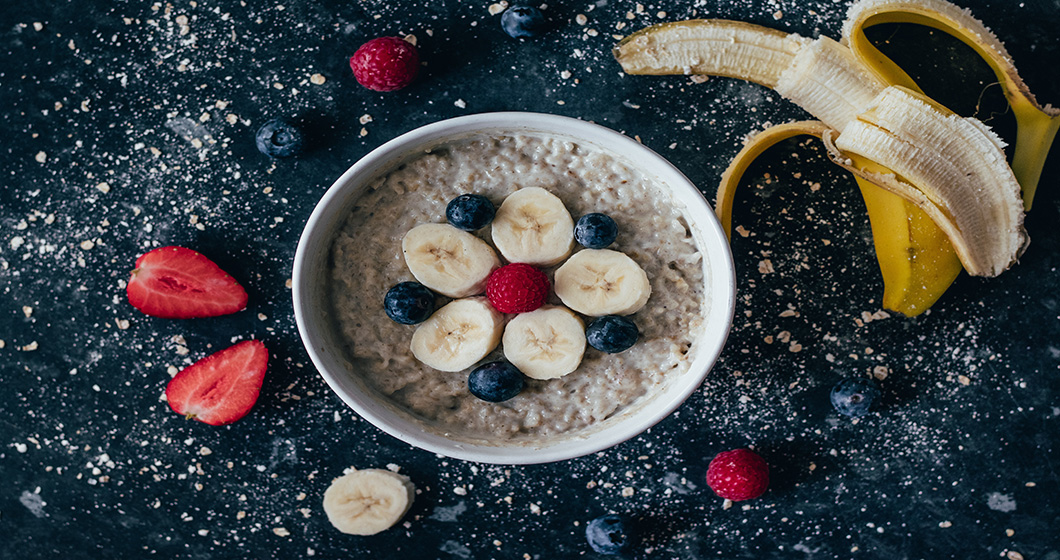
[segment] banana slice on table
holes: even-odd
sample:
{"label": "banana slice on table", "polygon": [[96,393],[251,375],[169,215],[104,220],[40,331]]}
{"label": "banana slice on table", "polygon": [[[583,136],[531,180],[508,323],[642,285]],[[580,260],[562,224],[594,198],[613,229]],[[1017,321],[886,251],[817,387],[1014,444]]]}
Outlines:
{"label": "banana slice on table", "polygon": [[472,366],[492,351],[499,344],[504,327],[504,316],[493,308],[484,297],[455,300],[438,310],[416,328],[411,341],[411,349],[415,357],[424,364],[441,371],[456,372]]}
{"label": "banana slice on table", "polygon": [[374,535],[395,525],[408,511],[414,500],[415,488],[408,477],[383,469],[356,470],[334,480],[324,493],[323,504],[326,515],[333,526],[343,533],[357,535]]}
{"label": "banana slice on table", "polygon": [[624,315],[635,313],[645,305],[651,294],[651,287],[646,273],[633,259],[621,252],[604,249],[584,249],[566,261],[555,273],[554,287],[557,295],[565,305],[578,312],[589,316]]}
{"label": "banana slice on table", "polygon": [[503,331],[503,346],[505,357],[525,375],[535,379],[550,379],[564,376],[576,370],[582,359],[586,344],[585,327],[581,319],[568,309],[560,306],[545,306],[534,311],[520,314],[510,321]]}
{"label": "banana slice on table", "polygon": [[545,189],[537,187],[529,187],[517,191],[508,196],[499,207],[492,225],[492,238],[496,247],[508,262],[529,264],[539,266],[550,266],[559,263],[571,253],[574,245],[574,221],[560,199]]}
{"label": "banana slice on table", "polygon": [[432,290],[452,298],[459,298],[483,293],[488,275],[501,264],[495,252],[486,242],[471,234],[447,224],[423,224],[408,231],[402,241],[402,249],[406,265],[418,281]]}

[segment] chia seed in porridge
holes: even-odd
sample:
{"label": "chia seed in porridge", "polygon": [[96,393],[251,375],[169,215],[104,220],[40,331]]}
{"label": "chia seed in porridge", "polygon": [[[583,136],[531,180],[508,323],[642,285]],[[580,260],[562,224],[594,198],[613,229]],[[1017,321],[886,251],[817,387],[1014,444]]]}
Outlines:
{"label": "chia seed in porridge", "polygon": [[[369,185],[357,201],[331,247],[329,296],[339,339],[343,341],[350,371],[397,409],[422,422],[429,429],[466,441],[535,440],[569,437],[601,426],[648,401],[655,390],[687,371],[703,329],[704,295],[702,260],[681,210],[661,186],[623,161],[594,147],[544,135],[482,135],[455,140],[413,157]],[[483,194],[498,206],[509,194],[526,187],[542,187],[559,197],[573,217],[602,211],[618,222],[619,234],[611,249],[625,253],[644,269],[651,283],[651,296],[644,308],[632,315],[642,335],[632,349],[609,355],[588,347],[576,372],[551,380],[526,379],[526,388],[515,398],[496,404],[473,397],[467,387],[468,371],[442,373],[417,361],[409,346],[415,328],[390,321],[383,310],[383,296],[392,285],[414,279],[402,257],[402,237],[417,225],[444,222],[447,202],[463,193]],[[490,243],[490,226],[474,233]],[[500,346],[483,361],[503,359]],[[550,279],[558,265],[544,269]],[[548,303],[562,304],[553,292]]]}

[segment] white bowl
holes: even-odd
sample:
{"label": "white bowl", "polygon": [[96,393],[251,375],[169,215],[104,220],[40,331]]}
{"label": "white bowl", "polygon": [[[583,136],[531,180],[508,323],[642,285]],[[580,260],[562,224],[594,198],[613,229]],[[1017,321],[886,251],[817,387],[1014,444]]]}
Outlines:
{"label": "white bowl", "polygon": [[[453,458],[496,464],[533,464],[564,460],[603,450],[638,435],[672,413],[701,383],[721,352],[731,324],[735,298],[735,275],[727,237],[703,196],[683,174],[660,155],[618,132],[598,125],[566,117],[538,113],[504,112],[459,117],[427,125],[402,135],[377,148],[350,167],[324,194],[307,222],[299,242],[293,268],[293,305],[300,336],[317,370],[339,397],[361,416],[385,432],[413,446]],[[602,428],[539,443],[475,444],[449,438],[394,410],[350,371],[335,329],[329,320],[326,272],[331,245],[360,193],[372,179],[378,177],[410,155],[450,139],[481,132],[498,133],[541,133],[597,147],[636,168],[671,191],[674,201],[683,206],[689,226],[703,258],[706,308],[703,333],[689,370],[666,384],[659,392],[643,403],[620,412],[618,419],[609,419]]]}

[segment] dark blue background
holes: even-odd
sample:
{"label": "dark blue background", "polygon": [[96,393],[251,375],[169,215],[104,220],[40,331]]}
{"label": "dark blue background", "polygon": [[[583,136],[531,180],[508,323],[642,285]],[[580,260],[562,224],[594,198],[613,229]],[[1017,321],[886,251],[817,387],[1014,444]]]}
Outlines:
{"label": "dark blue background", "polygon": [[[83,2],[3,2],[0,10],[0,316],[0,557],[295,558],[541,558],[593,557],[582,536],[586,520],[610,511],[636,516],[645,539],[637,556],[656,558],[998,558],[1016,550],[1027,558],[1060,559],[1057,461],[1060,420],[1057,154],[1047,165],[1028,227],[1033,242],[1017,267],[994,280],[961,278],[927,316],[863,321],[879,310],[882,291],[863,205],[850,178],[827,162],[815,140],[785,142],[752,168],[734,219],[752,234],[734,239],[739,295],[731,341],[705,384],[678,412],[642,436],[598,455],[551,465],[506,468],[447,459],[411,448],[359,419],[332,394],[310,364],[296,333],[287,282],[300,229],[323,191],[354,161],[386,140],[418,126],[456,115],[501,110],[550,112],[591,120],[633,135],[677,164],[712,199],[721,172],[748,132],[806,114],[762,87],[717,77],[698,85],[683,77],[624,77],[610,55],[615,37],[660,21],[708,16],[747,20],[808,35],[838,36],[846,3],[829,1],[654,2],[637,14],[634,1],[556,3],[545,10],[555,28],[540,40],[520,42],[504,36],[485,2],[241,2],[221,0],[160,4],[87,0]],[[180,244],[203,252],[240,280],[250,293],[249,310],[222,318],[175,322],[144,317],[126,303],[122,285],[137,255],[161,244]],[[249,416],[226,428],[185,421],[159,399],[174,369],[250,335],[264,340],[273,355],[261,397]],[[1011,121],[992,76],[959,43],[922,30],[891,26],[872,33],[924,78],[927,91],[965,114],[978,114],[1011,138]],[[371,538],[342,535],[329,525],[320,505],[323,490],[345,467],[379,467],[398,464],[422,490],[403,526]],[[965,0],[1005,43],[1040,101],[1060,103],[1058,4],[1043,1]],[[368,37],[415,34],[426,65],[419,81],[404,91],[379,95],[356,85],[346,60]],[[705,467],[716,452],[753,444],[773,467],[773,485],[762,498],[726,509],[704,484]],[[871,372],[885,371],[883,409],[855,423],[833,413],[827,391],[842,375]],[[277,115],[301,119],[313,143],[309,153],[295,160],[270,161],[255,150],[253,136],[260,123]],[[768,258],[777,272],[758,272]]]}

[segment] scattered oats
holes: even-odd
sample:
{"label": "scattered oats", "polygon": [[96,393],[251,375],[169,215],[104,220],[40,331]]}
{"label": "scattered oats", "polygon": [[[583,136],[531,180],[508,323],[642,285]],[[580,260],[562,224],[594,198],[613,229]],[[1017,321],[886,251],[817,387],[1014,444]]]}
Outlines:
{"label": "scattered oats", "polygon": [[274,88],[278,90],[280,90],[284,89],[284,85],[282,83],[276,82],[273,85]]}
{"label": "scattered oats", "polygon": [[461,99],[457,99],[454,103],[455,106],[462,109],[467,107],[466,106],[466,102],[465,101]]}
{"label": "scattered oats", "polygon": [[292,288],[293,282],[291,278],[288,278],[285,282],[285,287],[289,289]]}
{"label": "scattered oats", "polygon": [[588,489],[592,489],[596,487],[597,485],[598,484],[594,481],[590,480],[586,485],[587,490]]}
{"label": "scattered oats", "polygon": [[575,18],[576,23],[583,26],[587,24],[587,18],[588,17],[583,14],[578,14]]}
{"label": "scattered oats", "polygon": [[203,456],[211,455],[213,451],[209,448],[204,446],[199,449],[199,454]]}
{"label": "scattered oats", "polygon": [[118,329],[121,330],[126,330],[130,327],[130,323],[128,320],[122,319],[116,319],[115,321]]}
{"label": "scattered oats", "polygon": [[560,75],[562,79],[569,79],[572,75],[571,71],[566,70],[562,70],[564,71],[561,71]]}
{"label": "scattered oats", "polygon": [[86,99],[81,102],[80,107],[81,111],[85,112],[89,111],[89,108],[90,100]]}
{"label": "scattered oats", "polygon": [[75,44],[74,40],[71,39],[68,43],[68,46],[70,50],[76,50],[77,48]]}
{"label": "scattered oats", "polygon": [[736,227],[735,230],[741,237],[747,237],[750,235],[750,231],[745,228],[745,227],[741,225]]}
{"label": "scattered oats", "polygon": [[210,120],[212,115],[208,112],[203,112],[201,116],[200,114],[199,121],[202,122],[206,122]]}
{"label": "scattered oats", "polygon": [[467,495],[467,493],[468,493],[466,488],[462,486],[458,486],[453,489],[453,492],[458,495],[463,496]]}
{"label": "scattered oats", "polygon": [[14,445],[17,452],[21,453],[25,453],[28,451],[28,447],[25,443],[16,442]]}
{"label": "scattered oats", "polygon": [[272,532],[278,536],[283,537],[289,536],[290,532],[286,529],[282,527],[277,527],[272,530]]}
{"label": "scattered oats", "polygon": [[311,74],[310,81],[312,84],[319,85],[324,84],[326,80],[325,76],[319,73]]}
{"label": "scattered oats", "polygon": [[763,274],[767,274],[776,272],[770,259],[765,259],[760,261],[758,265],[758,271]]}
{"label": "scattered oats", "polygon": [[667,17],[667,13],[664,11],[660,11],[656,14],[658,18],[662,19]]}
{"label": "scattered oats", "polygon": [[95,245],[94,241],[90,240],[85,240],[80,243],[80,248],[84,250],[89,250],[94,249]]}
{"label": "scattered oats", "polygon": [[209,532],[207,529],[199,529],[197,533],[201,536],[207,536]]}
{"label": "scattered oats", "polygon": [[2,339],[0,339],[0,349],[2,349],[6,346],[6,342]]}
{"label": "scattered oats", "polygon": [[783,15],[782,11],[778,10],[772,14],[774,20],[779,20],[783,18]]}
{"label": "scattered oats", "polygon": [[191,138],[190,142],[196,149],[200,149],[202,148],[204,144],[203,143],[200,139],[196,138]]}
{"label": "scattered oats", "polygon": [[878,380],[884,380],[889,374],[889,369],[885,366],[879,365],[881,366],[875,366],[873,370],[873,376]]}
{"label": "scattered oats", "polygon": [[257,316],[260,321],[264,321],[268,319],[267,315],[260,313],[259,312]]}
{"label": "scattered oats", "polygon": [[593,29],[588,29],[585,33],[589,36],[594,37],[598,36],[598,34],[597,30]]}
{"label": "scattered oats", "polygon": [[238,513],[237,511],[236,518],[238,520],[240,520],[246,517],[246,512],[244,511],[239,511]]}
{"label": "scattered oats", "polygon": [[24,306],[23,305],[22,310],[26,318],[30,318],[33,312],[33,308],[30,306]]}
{"label": "scattered oats", "polygon": [[227,108],[228,104],[228,102],[220,100],[219,100],[215,102],[214,107],[220,110]]}
{"label": "scattered oats", "polygon": [[506,9],[508,5],[508,1],[504,1],[492,4],[488,7],[488,11],[491,16],[496,15],[502,12]]}
{"label": "scattered oats", "polygon": [[39,151],[35,156],[35,160],[39,163],[45,163],[47,160],[47,156],[46,152],[42,151]]}
{"label": "scattered oats", "polygon": [[361,137],[367,136],[368,134],[368,130],[365,128],[363,126],[359,133]]}
{"label": "scattered oats", "polygon": [[969,385],[971,380],[967,376],[963,375],[959,375],[958,378],[958,382],[961,384],[966,386]]}
{"label": "scattered oats", "polygon": [[1008,551],[1006,557],[1010,560],[1024,560],[1024,556],[1020,553],[1016,551]]}
{"label": "scattered oats", "polygon": [[238,117],[237,115],[233,113],[229,113],[228,115],[227,113],[225,120],[230,124],[236,124],[238,121]]}
{"label": "scattered oats", "polygon": [[100,192],[104,193],[108,193],[111,189],[110,185],[106,182],[105,181],[97,184],[95,188],[99,190]]}
{"label": "scattered oats", "polygon": [[808,470],[811,472],[813,472],[817,467],[815,463],[810,463]]}
{"label": "scattered oats", "polygon": [[296,496],[296,500],[300,501],[304,501],[307,497],[307,493],[301,492]]}
{"label": "scattered oats", "polygon": [[1005,534],[1007,535],[1005,536],[1012,537],[1014,534],[1014,530],[1010,529],[1006,529]]}
{"label": "scattered oats", "polygon": [[948,528],[952,526],[952,522],[948,521],[944,521],[939,523],[939,527],[942,528]]}
{"label": "scattered oats", "polygon": [[1037,483],[1033,482],[1028,482],[1024,484],[1027,487],[1035,487]]}
{"label": "scattered oats", "polygon": [[722,510],[726,510],[730,509],[733,505],[733,501],[729,499],[725,499],[722,505]]}
{"label": "scattered oats", "polygon": [[796,316],[796,312],[793,310],[789,309],[784,311],[779,314],[779,317],[791,317]]}
{"label": "scattered oats", "polygon": [[418,45],[417,44],[417,38],[414,34],[409,34],[405,36],[404,35],[403,40],[414,46]]}
{"label": "scattered oats", "polygon": [[37,341],[34,341],[24,346],[20,349],[23,351],[33,351],[37,350],[39,346]]}
{"label": "scattered oats", "polygon": [[33,25],[34,30],[40,32],[43,28],[43,24],[40,22],[34,22]]}
{"label": "scattered oats", "polygon": [[539,505],[532,502],[529,506],[531,513],[539,515],[543,512],[542,511]]}
{"label": "scattered oats", "polygon": [[634,488],[630,487],[624,487],[621,492],[622,497],[629,497],[634,496],[635,492]]}

